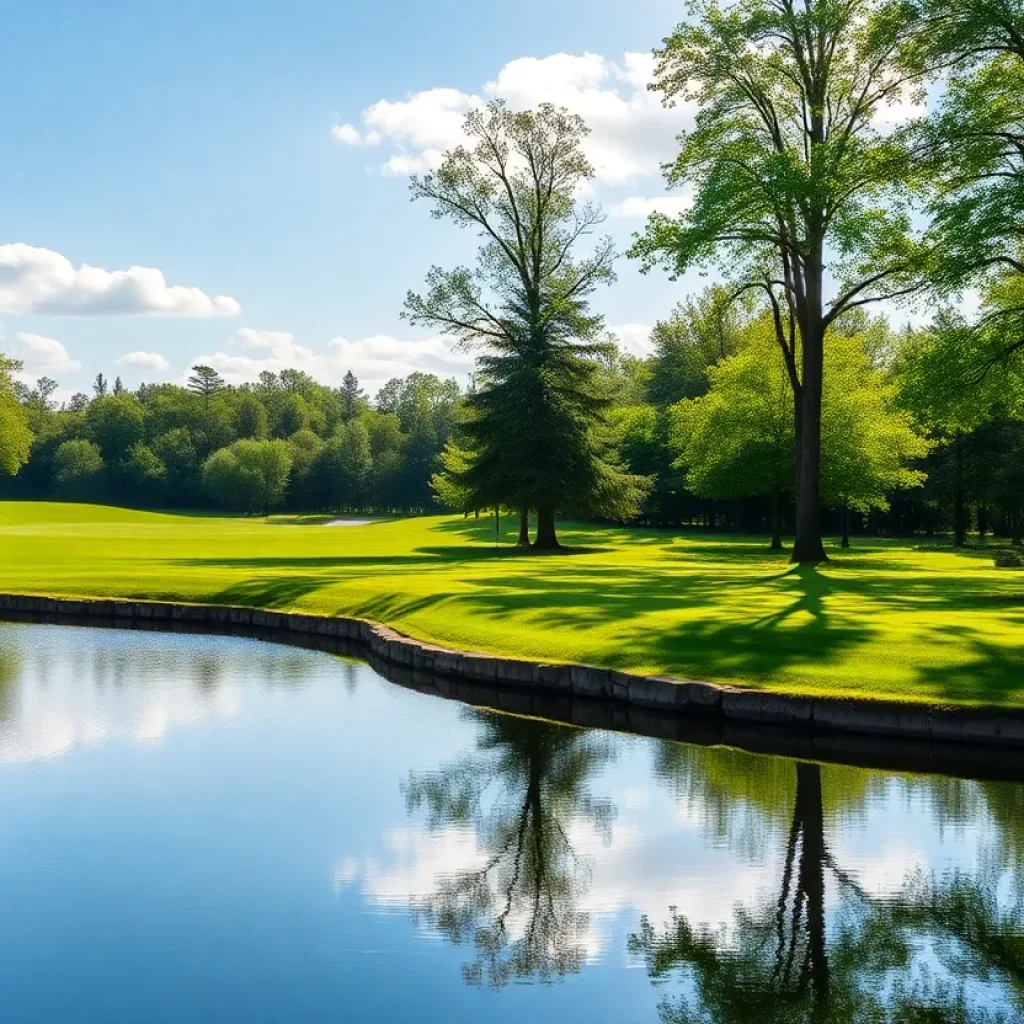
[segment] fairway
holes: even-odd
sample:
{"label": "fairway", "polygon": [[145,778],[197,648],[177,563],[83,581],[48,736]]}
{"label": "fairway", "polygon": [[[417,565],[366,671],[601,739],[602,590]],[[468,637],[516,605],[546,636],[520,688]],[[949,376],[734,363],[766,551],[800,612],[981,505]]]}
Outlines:
{"label": "fairway", "polygon": [[0,539],[4,548],[0,592],[209,602],[357,616],[385,623],[415,637],[465,649],[791,691],[945,702],[1024,705],[1024,572],[995,569],[982,549],[959,553],[920,541],[855,540],[852,551],[831,548],[829,565],[794,569],[761,538],[653,530],[562,525],[561,540],[577,549],[573,554],[528,555],[511,548],[516,522],[504,519],[502,547],[495,547],[494,521],[445,516],[380,521],[343,528],[324,528],[325,517],[248,519],[150,513],[87,505],[9,502],[0,504]]}

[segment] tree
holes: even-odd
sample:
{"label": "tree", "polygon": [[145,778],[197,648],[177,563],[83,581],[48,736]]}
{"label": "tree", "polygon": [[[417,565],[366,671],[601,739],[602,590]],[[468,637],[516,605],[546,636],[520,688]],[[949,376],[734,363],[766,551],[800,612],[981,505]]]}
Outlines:
{"label": "tree", "polygon": [[775,347],[771,324],[760,324],[748,337],[742,349],[707,370],[710,388],[704,396],[681,401],[670,410],[668,444],[678,455],[677,465],[686,470],[687,487],[702,497],[715,498],[768,495],[772,503],[772,549],[782,549],[783,497],[792,491],[794,480],[794,435],[791,386]]}
{"label": "tree", "polygon": [[210,399],[224,390],[226,386],[224,380],[215,369],[206,365],[198,364],[191,367],[193,373],[188,379],[188,389],[202,397],[205,406],[209,405]]}
{"label": "tree", "polygon": [[68,403],[68,410],[72,412],[81,412],[86,409],[90,401],[88,395],[82,392],[76,392],[71,397]]}
{"label": "tree", "polygon": [[464,129],[470,143],[447,152],[437,172],[412,178],[412,197],[430,202],[433,215],[477,232],[481,239],[476,268],[431,269],[425,294],[409,293],[404,314],[412,322],[453,336],[460,345],[480,350],[475,391],[467,398],[469,448],[475,455],[463,482],[477,494],[538,509],[537,549],[556,548],[555,509],[571,507],[617,515],[631,514],[643,492],[643,481],[622,472],[609,455],[601,433],[609,400],[599,387],[598,358],[604,352],[602,319],[589,310],[589,297],[598,286],[612,280],[613,245],[609,239],[599,240],[589,256],[580,257],[576,249],[604,220],[599,208],[579,200],[578,191],[594,174],[581,148],[587,130],[581,119],[547,103],[529,112],[511,112],[499,101],[467,114]]}
{"label": "tree", "polygon": [[[670,444],[679,454],[679,464],[686,469],[688,486],[699,495],[713,499],[763,494],[772,497],[772,549],[781,549],[782,499],[794,486],[794,437],[791,385],[773,339],[773,325],[764,318],[745,330],[740,350],[709,370],[710,390],[698,399],[680,401],[671,411]],[[914,430],[910,417],[896,406],[896,386],[869,362],[864,333],[844,334],[837,331],[826,354],[823,381],[822,458],[822,500],[843,510],[843,546],[848,546],[848,510],[887,509],[889,492],[920,486],[924,476],[913,464],[928,453],[929,443]]]}
{"label": "tree", "polygon": [[54,492],[59,496],[76,500],[96,500],[102,491],[105,469],[104,461],[98,445],[84,439],[72,439],[64,442],[55,451],[52,467]]}
{"label": "tree", "polygon": [[893,200],[912,178],[909,148],[899,135],[885,133],[875,119],[888,105],[904,97],[910,82],[900,67],[907,17],[903,5],[876,0],[750,0],[724,8],[712,0],[694,4],[695,19],[679,25],[658,52],[654,86],[670,105],[680,99],[697,103],[696,127],[681,137],[681,153],[666,171],[670,185],[692,187],[695,197],[691,209],[674,220],[656,213],[631,251],[647,268],[663,262],[674,275],[719,261],[736,294],[759,291],[770,304],[777,343],[783,354],[793,394],[797,451],[797,530],[793,561],[813,563],[824,559],[820,518],[820,459],[824,350],[831,325],[847,311],[869,303],[906,294],[916,287],[924,253],[911,237],[908,214]]}
{"label": "tree", "polygon": [[125,389],[121,378],[117,376],[114,383],[112,393],[116,396],[125,393]]}
{"label": "tree", "polygon": [[195,503],[200,496],[201,461],[188,427],[177,427],[159,435],[152,441],[152,449],[157,458],[164,464],[167,476],[167,493],[173,497],[175,504],[187,507]]}
{"label": "tree", "polygon": [[244,439],[263,439],[267,437],[268,431],[268,416],[265,406],[255,395],[248,392],[242,392],[238,396],[234,409],[234,428],[238,437]]}
{"label": "tree", "polygon": [[290,507],[301,509],[324,508],[324,488],[319,471],[319,458],[325,443],[312,430],[304,429],[298,431],[287,439],[291,455],[291,468],[288,487],[288,503]]}
{"label": "tree", "polygon": [[93,384],[93,391],[96,398],[101,398],[106,396],[108,387],[107,380],[102,373],[98,373]]}
{"label": "tree", "polygon": [[340,392],[342,407],[342,416],[345,422],[349,422],[355,418],[365,401],[362,390],[360,389],[358,380],[353,372],[350,370],[346,372]]}
{"label": "tree", "polygon": [[920,487],[925,476],[915,465],[928,454],[931,444],[915,430],[910,416],[897,407],[897,385],[870,364],[861,335],[843,336],[837,332],[830,345],[825,364],[823,393],[825,400],[822,425],[822,495],[826,502],[841,509],[843,520],[842,547],[849,547],[849,510],[865,514],[874,509],[889,509],[889,493]]}
{"label": "tree", "polygon": [[713,286],[697,296],[677,305],[668,318],[655,323],[650,336],[654,349],[651,361],[651,372],[647,387],[648,398],[657,407],[666,408],[685,398],[695,398],[706,392],[709,386],[708,369],[737,350],[744,319],[729,291],[720,285]]}
{"label": "tree", "polygon": [[289,437],[298,432],[309,430],[311,425],[309,408],[303,396],[295,391],[285,395],[278,404],[274,433],[278,437]]}
{"label": "tree", "polygon": [[121,473],[127,483],[133,503],[145,506],[162,503],[167,482],[167,468],[163,462],[150,447],[142,443],[137,443],[131,449],[121,467]]}
{"label": "tree", "polygon": [[287,486],[291,461],[291,453],[286,442],[279,440],[241,440],[215,452],[203,464],[203,485],[210,497],[229,508],[239,511],[265,513],[281,503]]}
{"label": "tree", "polygon": [[1024,172],[1024,4],[1019,0],[917,0],[919,49],[910,52],[925,66],[952,67],[933,116],[919,125],[915,139],[926,167],[935,256],[929,271],[932,285],[943,298],[970,285],[989,291],[996,285],[1004,292],[998,301],[989,301],[977,323],[989,343],[978,348],[980,359],[962,383],[977,384],[999,360],[1024,349]]}
{"label": "tree", "polygon": [[369,435],[363,422],[356,420],[341,426],[335,436],[328,440],[320,453],[316,470],[328,507],[338,512],[346,507],[359,508],[364,506],[369,495],[373,469],[373,461]]}
{"label": "tree", "polygon": [[95,398],[86,411],[86,419],[92,439],[97,443],[106,461],[111,464],[125,459],[131,448],[144,437],[145,428],[143,407],[135,396],[125,393]]}
{"label": "tree", "polygon": [[0,470],[9,475],[14,475],[29,459],[33,437],[24,409],[18,401],[13,388],[13,373],[20,369],[23,364],[0,353]]}

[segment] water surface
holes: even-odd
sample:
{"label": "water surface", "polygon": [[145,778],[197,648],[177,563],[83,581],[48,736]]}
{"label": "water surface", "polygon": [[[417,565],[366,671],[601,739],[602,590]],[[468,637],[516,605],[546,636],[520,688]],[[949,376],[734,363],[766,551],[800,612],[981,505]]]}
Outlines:
{"label": "water surface", "polygon": [[567,1022],[1014,1021],[1024,1019],[1023,787],[1014,784],[890,774],[584,730],[471,709],[394,686],[360,663],[250,640],[0,624],[0,984],[4,1021],[239,1021]]}

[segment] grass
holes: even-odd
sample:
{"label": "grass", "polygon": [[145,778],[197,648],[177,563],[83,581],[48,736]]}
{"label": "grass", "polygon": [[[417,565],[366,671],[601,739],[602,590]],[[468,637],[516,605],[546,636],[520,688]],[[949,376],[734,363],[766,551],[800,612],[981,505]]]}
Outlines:
{"label": "grass", "polygon": [[850,552],[830,548],[831,563],[818,569],[793,568],[761,538],[564,525],[561,539],[581,550],[571,555],[530,556],[510,547],[516,525],[511,517],[503,523],[503,547],[495,549],[493,520],[434,517],[382,521],[359,527],[323,528],[323,519],[272,518],[264,520],[148,513],[88,505],[0,502],[0,591],[223,603],[358,616],[381,621],[416,637],[462,648],[538,659],[587,662],[632,671],[736,683],[765,689],[947,702],[1024,706],[1024,571],[997,570],[981,552],[956,553],[935,543],[855,540]]}

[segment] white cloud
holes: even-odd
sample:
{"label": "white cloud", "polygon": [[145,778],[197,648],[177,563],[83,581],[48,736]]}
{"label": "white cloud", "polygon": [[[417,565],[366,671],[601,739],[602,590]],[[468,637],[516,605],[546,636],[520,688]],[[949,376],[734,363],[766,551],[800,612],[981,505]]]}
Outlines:
{"label": "white cloud", "polygon": [[652,350],[650,338],[652,329],[649,325],[637,324],[626,324],[622,325],[609,327],[609,331],[614,335],[620,347],[629,354],[642,357],[649,355]]}
{"label": "white cloud", "polygon": [[331,133],[332,137],[339,143],[356,146],[376,146],[382,141],[379,133],[372,130],[362,133],[353,125],[348,123],[333,126]]}
{"label": "white cloud", "polygon": [[171,367],[164,356],[159,353],[139,350],[123,354],[115,360],[117,366],[126,366],[142,370],[148,370],[154,372],[165,372]]}
{"label": "white cloud", "polygon": [[23,361],[25,373],[55,373],[76,371],[82,369],[82,363],[71,358],[65,346],[58,340],[35,334],[18,332],[15,336],[18,351],[17,356]]}
{"label": "white cloud", "polygon": [[677,217],[692,207],[694,201],[691,195],[666,195],[657,197],[649,197],[631,196],[613,206],[611,210],[612,217],[625,218],[647,218],[653,213],[657,212],[670,217]]}
{"label": "white cloud", "polygon": [[238,301],[226,296],[209,296],[197,287],[168,286],[160,269],[134,266],[126,270],[109,271],[84,264],[76,269],[66,257],[49,249],[15,243],[0,245],[0,312],[95,315],[135,315],[192,318],[205,318],[237,315],[241,311]]}
{"label": "white cloud", "polygon": [[524,57],[509,61],[477,95],[449,88],[433,88],[417,92],[400,101],[380,100],[360,113],[361,129],[350,123],[334,125],[332,137],[347,145],[377,145],[386,141],[396,150],[380,167],[386,173],[405,174],[438,166],[443,151],[463,141],[462,125],[466,112],[494,97],[504,98],[514,110],[535,107],[542,102],[552,102],[582,116],[592,131],[585,144],[599,181],[617,183],[660,173],[660,165],[672,155],[678,131],[692,123],[693,107],[684,103],[667,110],[647,88],[653,72],[654,60],[650,54],[627,53],[620,64],[594,53],[575,54],[559,53],[542,58]]}
{"label": "white cloud", "polygon": [[324,384],[339,386],[348,369],[356,374],[365,390],[371,394],[391,377],[401,377],[418,370],[464,381],[473,365],[473,356],[453,349],[450,342],[439,338],[412,340],[380,335],[359,339],[333,338],[320,352],[300,344],[290,332],[241,328],[227,341],[226,350],[200,356],[196,361],[212,366],[230,383],[236,384],[256,379],[262,371],[279,372],[287,367],[303,370]]}

